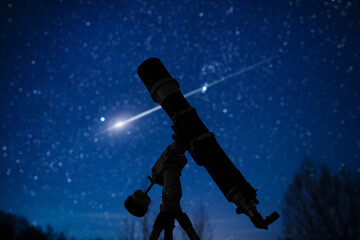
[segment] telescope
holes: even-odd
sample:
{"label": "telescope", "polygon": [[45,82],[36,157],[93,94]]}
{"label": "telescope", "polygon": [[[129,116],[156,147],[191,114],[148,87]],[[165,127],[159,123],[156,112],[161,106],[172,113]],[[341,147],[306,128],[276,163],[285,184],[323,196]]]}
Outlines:
{"label": "telescope", "polygon": [[244,177],[231,161],[216,140],[214,133],[210,132],[198,115],[195,108],[189,104],[182,93],[179,88],[179,83],[170,74],[162,63],[158,58],[149,58],[139,65],[137,72],[142,81],[150,93],[152,99],[162,107],[173,122],[172,128],[174,132],[173,137],[174,141],[164,152],[152,168],[152,177],[149,177],[151,184],[145,192],[138,190],[126,199],[125,204],[126,209],[133,215],[140,217],[146,214],[151,199],[146,195],[150,189],[155,183],[163,186],[163,199],[159,214],[155,221],[154,227],[149,239],[157,239],[161,231],[165,229],[165,239],[173,239],[171,237],[174,219],[177,219],[181,226],[186,232],[191,239],[199,239],[187,215],[181,211],[180,203],[180,199],[182,195],[180,179],[181,171],[187,162],[184,154],[187,150],[198,166],[204,167],[228,201],[235,204],[237,214],[244,214],[248,216],[255,227],[262,229],[268,229],[269,225],[279,218],[279,214],[275,211],[265,218],[257,211],[256,206],[259,203],[256,190],[248,183]]}

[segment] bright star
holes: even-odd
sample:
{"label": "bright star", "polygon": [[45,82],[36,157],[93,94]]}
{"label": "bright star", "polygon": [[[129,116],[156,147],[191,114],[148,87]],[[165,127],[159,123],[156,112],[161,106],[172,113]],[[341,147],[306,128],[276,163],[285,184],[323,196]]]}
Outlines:
{"label": "bright star", "polygon": [[207,83],[205,83],[201,90],[202,93],[205,93],[207,89]]}
{"label": "bright star", "polygon": [[119,121],[121,122],[117,122],[113,127],[114,128],[120,128],[124,126],[126,122],[125,122]]}

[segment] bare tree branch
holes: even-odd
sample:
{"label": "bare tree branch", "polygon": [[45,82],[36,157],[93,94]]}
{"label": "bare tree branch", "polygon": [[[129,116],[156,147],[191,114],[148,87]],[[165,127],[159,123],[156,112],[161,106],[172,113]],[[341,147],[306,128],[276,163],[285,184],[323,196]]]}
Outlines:
{"label": "bare tree branch", "polygon": [[294,180],[289,186],[285,196],[285,202],[283,211],[284,221],[285,239],[292,240],[303,240],[307,239],[322,240],[329,240],[336,239],[347,240],[358,239],[360,228],[360,176],[359,172],[353,173],[343,170],[338,174],[331,173],[327,167],[315,167],[313,163],[307,159],[303,164],[300,172],[295,176]]}

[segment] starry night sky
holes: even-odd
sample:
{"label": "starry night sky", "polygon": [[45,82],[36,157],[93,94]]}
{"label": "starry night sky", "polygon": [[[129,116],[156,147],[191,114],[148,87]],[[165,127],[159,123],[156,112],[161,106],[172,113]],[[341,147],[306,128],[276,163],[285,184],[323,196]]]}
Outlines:
{"label": "starry night sky", "polygon": [[[102,237],[107,240],[115,239],[117,230],[121,230],[124,219],[135,219],[123,207],[124,199],[137,189],[145,190],[152,165],[171,142],[171,121],[162,109],[114,131],[104,131],[118,121],[129,118],[156,106],[136,72],[138,65],[148,57],[158,57],[180,84],[181,92],[186,93],[261,61],[273,57],[270,61],[188,98],[189,103],[196,108],[200,117],[236,166],[258,192],[259,210],[265,216],[276,210],[281,212],[284,192],[306,156],[337,171],[341,165],[360,172],[360,31],[359,2],[346,0],[320,1],[291,0],[227,1],[193,0],[177,1],[11,1],[5,0],[0,2],[0,117],[0,209],[24,216],[39,227],[49,224],[81,240]],[[281,218],[266,231],[256,229],[245,216],[235,214],[235,206],[227,201],[205,170],[197,165],[188,154],[188,163],[182,173],[183,197],[181,203],[183,209],[191,218],[200,206],[204,206],[214,225],[214,239],[275,239],[282,234]],[[156,186],[150,191],[152,216],[156,214],[161,200],[161,186]]]}

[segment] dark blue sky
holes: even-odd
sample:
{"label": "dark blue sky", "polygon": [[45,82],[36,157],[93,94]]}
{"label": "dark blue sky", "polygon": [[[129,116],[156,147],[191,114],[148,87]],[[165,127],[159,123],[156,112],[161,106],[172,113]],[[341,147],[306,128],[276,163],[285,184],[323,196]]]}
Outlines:
{"label": "dark blue sky", "polygon": [[[149,57],[159,57],[175,79],[179,80],[183,94],[258,62],[276,56],[272,60],[252,70],[227,80],[187,99],[210,130],[215,133],[218,141],[233,162],[258,192],[259,210],[265,215],[275,210],[281,211],[284,192],[304,158],[308,156],[317,163],[326,164],[335,172],[342,165],[356,171],[360,171],[360,71],[360,33],[359,2],[346,0],[322,1],[114,1],[5,1],[0,2],[0,104],[0,208],[26,217],[35,224],[43,226],[47,223],[81,240],[99,237],[114,239],[124,219],[133,219],[123,208],[124,199],[135,190],[146,187],[152,166],[171,140],[171,122],[163,109],[131,123],[116,131],[103,132],[119,119],[126,119],[156,106],[136,72],[138,65]],[[183,195],[182,208],[192,217],[200,206],[205,206],[214,226],[214,239],[275,239],[282,234],[281,219],[272,225],[268,231],[254,229],[247,217],[236,215],[234,205],[227,202],[204,169],[198,167],[188,154],[188,163],[182,174]],[[157,213],[162,189],[156,185],[150,193],[152,214]]]}

